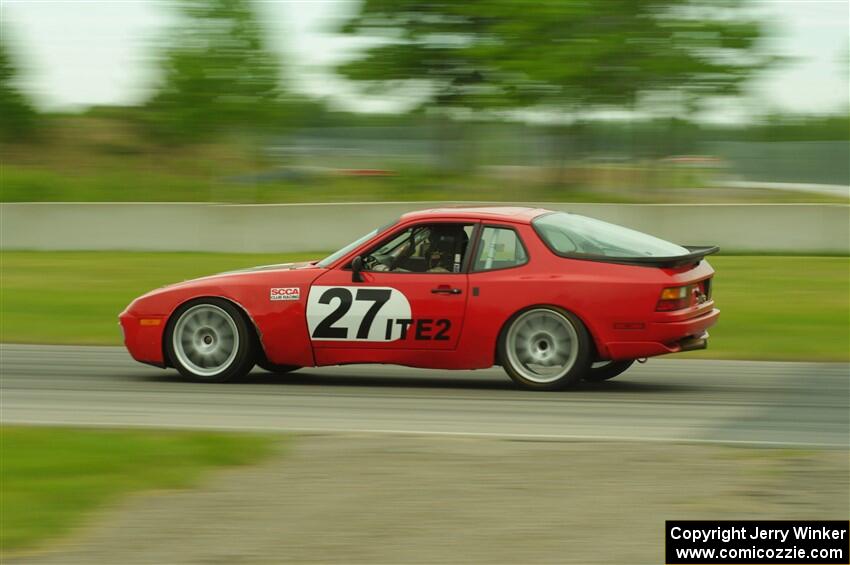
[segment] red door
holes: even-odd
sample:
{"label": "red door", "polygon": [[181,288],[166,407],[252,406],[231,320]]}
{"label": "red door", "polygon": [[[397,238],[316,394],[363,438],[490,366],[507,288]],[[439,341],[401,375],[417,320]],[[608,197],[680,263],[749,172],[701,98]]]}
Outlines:
{"label": "red door", "polygon": [[463,273],[427,273],[362,271],[363,282],[353,282],[351,269],[336,268],[322,275],[311,286],[307,303],[307,324],[314,348],[445,350],[455,349],[462,329],[467,299],[467,275]]}

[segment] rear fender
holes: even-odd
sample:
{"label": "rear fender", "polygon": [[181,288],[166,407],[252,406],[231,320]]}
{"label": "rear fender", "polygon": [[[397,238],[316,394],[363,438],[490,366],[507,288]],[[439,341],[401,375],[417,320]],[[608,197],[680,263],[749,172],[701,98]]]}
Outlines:
{"label": "rear fender", "polygon": [[591,342],[595,351],[592,353],[596,356],[607,355],[607,349],[602,341],[597,338],[596,333],[588,322],[586,317],[572,309],[554,304],[537,304],[522,308],[509,316],[501,325],[493,350],[493,355],[494,365],[500,365],[498,357],[498,348],[508,324],[523,312],[536,308],[549,308],[557,310],[567,311],[575,316],[582,322],[591,338]]}

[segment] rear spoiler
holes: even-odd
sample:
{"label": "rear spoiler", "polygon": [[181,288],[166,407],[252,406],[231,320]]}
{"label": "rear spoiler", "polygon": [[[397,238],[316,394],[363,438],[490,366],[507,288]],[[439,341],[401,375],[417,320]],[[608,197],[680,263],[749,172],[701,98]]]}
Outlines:
{"label": "rear spoiler", "polygon": [[666,268],[675,268],[699,263],[705,256],[719,252],[719,246],[684,246],[689,252],[688,254],[668,257],[648,257],[626,258],[629,264],[641,265]]}
{"label": "rear spoiler", "polygon": [[560,256],[570,258],[629,265],[663,268],[674,268],[697,264],[706,256],[719,252],[719,246],[683,246],[690,252],[686,254],[681,255],[662,257],[614,257],[601,255],[583,254],[563,254]]}

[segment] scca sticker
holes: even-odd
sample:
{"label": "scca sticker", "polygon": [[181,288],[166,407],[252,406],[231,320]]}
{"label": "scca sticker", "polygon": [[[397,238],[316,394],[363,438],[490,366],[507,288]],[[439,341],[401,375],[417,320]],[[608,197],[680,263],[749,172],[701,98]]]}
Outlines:
{"label": "scca sticker", "polygon": [[300,287],[284,287],[282,288],[270,288],[270,301],[295,301],[300,300]]}

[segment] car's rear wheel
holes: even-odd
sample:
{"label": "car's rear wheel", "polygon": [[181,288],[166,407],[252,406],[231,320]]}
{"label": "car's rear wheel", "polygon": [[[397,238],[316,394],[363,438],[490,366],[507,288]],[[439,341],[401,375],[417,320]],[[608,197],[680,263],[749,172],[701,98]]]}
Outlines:
{"label": "car's rear wheel", "polygon": [[509,376],[517,383],[527,388],[539,390],[555,390],[576,383],[586,372],[590,362],[591,339],[583,323],[575,316],[567,311],[551,307],[537,307],[517,313],[505,326],[499,339],[499,361]]}
{"label": "car's rear wheel", "polygon": [[584,376],[584,380],[592,382],[599,382],[611,379],[619,375],[632,366],[635,360],[625,360],[623,361],[604,361],[593,363]]}
{"label": "car's rear wheel", "polygon": [[229,302],[220,299],[210,298],[190,302],[180,307],[173,315],[166,330],[166,348],[171,362],[185,378],[202,382],[223,382],[240,378],[249,372],[254,365],[254,350],[251,329],[241,312]]}

